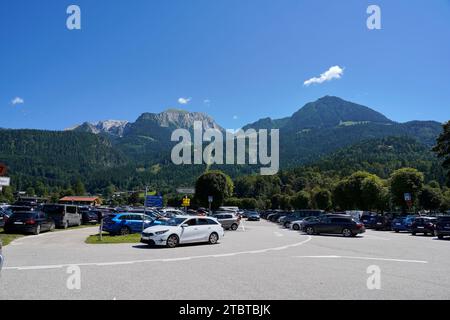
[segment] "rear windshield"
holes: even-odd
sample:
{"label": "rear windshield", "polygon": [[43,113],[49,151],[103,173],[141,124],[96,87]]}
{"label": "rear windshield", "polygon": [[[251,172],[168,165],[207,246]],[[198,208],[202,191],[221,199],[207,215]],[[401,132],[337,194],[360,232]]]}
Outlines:
{"label": "rear windshield", "polygon": [[450,222],[450,216],[448,217],[440,217],[437,219],[441,222]]}
{"label": "rear windshield", "polygon": [[12,216],[12,217],[17,218],[30,218],[34,216],[35,214],[36,213],[26,212],[15,212]]}
{"label": "rear windshield", "polygon": [[64,212],[64,206],[50,205],[45,205],[42,207],[42,211],[48,214],[63,214]]}

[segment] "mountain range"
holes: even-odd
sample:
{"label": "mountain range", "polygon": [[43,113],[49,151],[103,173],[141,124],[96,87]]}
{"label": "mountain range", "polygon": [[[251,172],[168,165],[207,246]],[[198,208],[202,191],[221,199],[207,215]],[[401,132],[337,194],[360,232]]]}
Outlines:
{"label": "mountain range", "polygon": [[[57,184],[75,178],[97,177],[101,181],[101,176],[109,175],[120,170],[120,176],[128,182],[127,186],[142,184],[143,178],[155,181],[164,180],[165,185],[172,185],[186,181],[189,185],[204,168],[175,167],[170,160],[170,152],[175,143],[170,141],[171,132],[177,128],[192,129],[194,121],[201,121],[204,128],[224,129],[208,114],[174,109],[170,109],[160,113],[144,113],[134,122],[110,120],[93,123],[86,122],[63,132],[35,130],[18,130],[4,129],[0,130],[0,162],[6,162],[10,167],[10,172],[20,181],[38,177],[50,183]],[[396,137],[407,140],[409,146],[414,141],[417,145],[415,151],[427,152],[432,160],[431,147],[442,130],[442,124],[434,121],[415,121],[400,123],[391,120],[373,109],[332,96],[325,96],[313,102],[308,103],[289,117],[278,119],[264,118],[244,126],[243,129],[280,129],[280,162],[283,169],[317,162],[349,147],[363,143],[366,148],[376,148],[381,138]],[[256,172],[255,166],[222,166],[221,168],[233,175]],[[396,154],[389,153],[391,161]],[[116,185],[122,182],[113,179]],[[398,158],[406,157],[403,152]],[[103,183],[111,183],[111,179]]]}

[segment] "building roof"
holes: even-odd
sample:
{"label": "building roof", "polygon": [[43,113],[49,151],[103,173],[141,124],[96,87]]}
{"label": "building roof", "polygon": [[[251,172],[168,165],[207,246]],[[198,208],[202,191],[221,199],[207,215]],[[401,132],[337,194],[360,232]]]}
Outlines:
{"label": "building roof", "polygon": [[83,201],[90,202],[97,201],[101,198],[97,197],[92,197],[74,196],[68,196],[61,198],[60,201]]}

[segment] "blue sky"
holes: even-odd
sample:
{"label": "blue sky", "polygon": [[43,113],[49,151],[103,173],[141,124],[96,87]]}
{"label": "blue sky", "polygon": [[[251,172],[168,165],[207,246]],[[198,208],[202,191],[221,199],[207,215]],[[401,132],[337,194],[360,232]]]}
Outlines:
{"label": "blue sky", "polygon": [[[80,0],[1,0],[0,8],[0,127],[21,128],[63,129],[82,122],[112,119],[134,121],[142,112],[159,112],[171,107],[209,113],[225,128],[236,128],[263,117],[279,118],[290,115],[306,103],[326,95],[334,95],[372,107],[394,120],[402,122],[415,119],[445,121],[450,119],[450,0],[418,1],[378,1],[350,0],[344,1],[300,0]],[[334,65],[344,69],[341,79],[305,86],[304,81],[319,75]],[[71,3],[81,7],[82,30],[69,31],[66,27],[66,9]],[[368,4],[379,4],[382,14],[382,30],[369,30],[366,26]],[[179,104],[179,98],[191,99],[187,104]]]}

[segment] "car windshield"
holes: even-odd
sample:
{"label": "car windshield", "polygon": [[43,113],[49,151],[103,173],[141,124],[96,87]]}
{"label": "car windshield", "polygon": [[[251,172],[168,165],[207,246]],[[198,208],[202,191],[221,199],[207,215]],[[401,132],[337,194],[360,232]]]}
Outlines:
{"label": "car windshield", "polygon": [[172,218],[166,221],[161,221],[161,224],[171,226],[177,226],[184,222],[187,219],[183,218]]}
{"label": "car windshield", "polygon": [[61,214],[64,212],[64,208],[63,206],[53,205],[45,205],[42,207],[42,211],[48,214]]}

